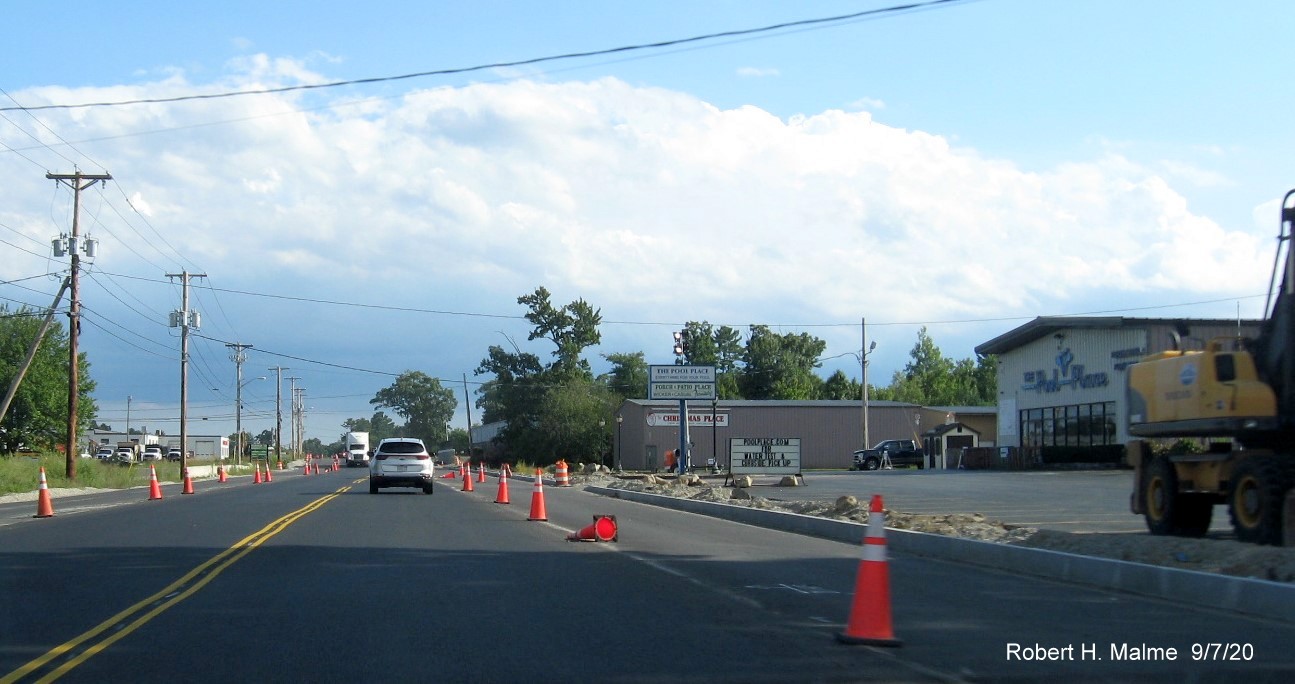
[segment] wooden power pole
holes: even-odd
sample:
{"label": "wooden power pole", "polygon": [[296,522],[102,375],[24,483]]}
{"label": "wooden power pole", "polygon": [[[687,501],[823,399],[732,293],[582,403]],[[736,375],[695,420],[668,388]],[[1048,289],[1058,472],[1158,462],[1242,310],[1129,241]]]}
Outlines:
{"label": "wooden power pole", "polygon": [[81,191],[100,181],[111,180],[111,174],[84,174],[78,170],[72,174],[46,174],[47,179],[65,183],[74,190],[74,204],[71,235],[67,245],[71,255],[68,345],[69,357],[68,425],[66,439],[66,478],[75,481],[78,452],[78,397],[79,393],[78,362],[78,339],[80,330],[79,311],[79,283],[80,251],[86,247],[81,243],[79,232],[79,211]]}

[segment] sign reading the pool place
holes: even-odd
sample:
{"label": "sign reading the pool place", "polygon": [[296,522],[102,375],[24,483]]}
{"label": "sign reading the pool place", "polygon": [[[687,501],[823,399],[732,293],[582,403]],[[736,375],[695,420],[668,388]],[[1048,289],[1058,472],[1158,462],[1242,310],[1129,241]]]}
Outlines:
{"label": "sign reading the pool place", "polygon": [[732,474],[742,474],[801,475],[800,438],[730,438],[730,470]]}

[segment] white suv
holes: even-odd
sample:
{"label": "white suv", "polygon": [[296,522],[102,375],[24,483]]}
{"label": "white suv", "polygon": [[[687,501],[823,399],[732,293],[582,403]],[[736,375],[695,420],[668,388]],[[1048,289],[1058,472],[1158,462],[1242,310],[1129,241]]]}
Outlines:
{"label": "white suv", "polygon": [[381,441],[370,458],[369,489],[370,493],[375,494],[383,487],[420,487],[425,494],[433,494],[433,462],[422,441],[415,438],[388,438]]}

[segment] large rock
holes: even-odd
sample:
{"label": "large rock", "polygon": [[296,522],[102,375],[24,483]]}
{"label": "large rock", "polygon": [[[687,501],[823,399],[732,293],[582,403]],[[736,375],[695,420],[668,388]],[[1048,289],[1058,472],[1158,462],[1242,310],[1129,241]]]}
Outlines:
{"label": "large rock", "polygon": [[783,477],[781,481],[779,482],[779,486],[788,487],[793,487],[800,486],[800,482],[799,482],[797,477],[793,475],[788,475]]}
{"label": "large rock", "polygon": [[861,506],[857,498],[851,495],[840,496],[835,502],[834,511],[838,514],[846,514],[854,511]]}
{"label": "large rock", "polygon": [[733,478],[734,488],[748,488],[752,486],[753,482],[752,478],[748,475],[742,475]]}
{"label": "large rock", "polygon": [[731,499],[749,500],[753,498],[752,494],[745,489],[733,489],[730,494]]}

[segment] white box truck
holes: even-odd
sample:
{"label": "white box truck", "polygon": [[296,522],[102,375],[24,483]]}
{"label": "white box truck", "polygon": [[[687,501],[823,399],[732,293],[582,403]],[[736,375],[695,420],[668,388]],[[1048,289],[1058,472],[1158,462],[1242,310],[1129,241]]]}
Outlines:
{"label": "white box truck", "polygon": [[347,467],[363,466],[368,464],[369,458],[369,436],[367,432],[348,432],[345,437],[346,447],[346,463]]}

